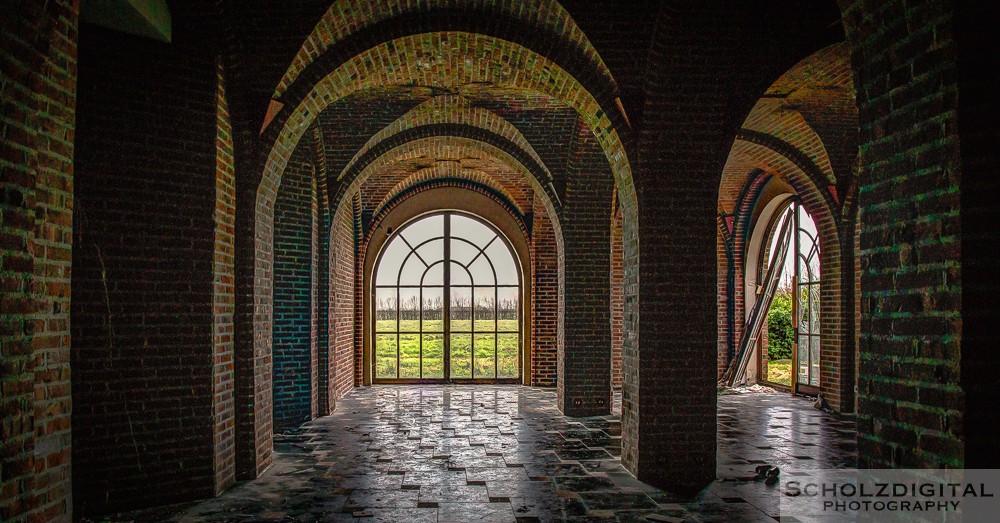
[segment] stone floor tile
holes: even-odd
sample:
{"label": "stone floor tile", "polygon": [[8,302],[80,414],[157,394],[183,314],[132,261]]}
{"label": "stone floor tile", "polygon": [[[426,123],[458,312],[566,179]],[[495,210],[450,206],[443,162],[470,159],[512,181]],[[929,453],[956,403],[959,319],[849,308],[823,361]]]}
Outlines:
{"label": "stone floor tile", "polygon": [[275,436],[274,465],[254,481],[240,483],[217,498],[120,515],[111,520],[195,522],[292,521],[422,522],[443,521],[646,521],[645,516],[653,513],[677,517],[689,522],[773,522],[779,508],[779,485],[769,486],[754,478],[754,466],[765,463],[780,466],[783,479],[821,468],[847,468],[857,464],[854,422],[811,409],[811,402],[784,394],[719,396],[718,479],[697,494],[678,494],[657,489],[634,478],[619,462],[621,424],[616,416],[569,418],[557,411],[555,390],[513,386],[378,386],[357,389],[339,401],[335,413]]}

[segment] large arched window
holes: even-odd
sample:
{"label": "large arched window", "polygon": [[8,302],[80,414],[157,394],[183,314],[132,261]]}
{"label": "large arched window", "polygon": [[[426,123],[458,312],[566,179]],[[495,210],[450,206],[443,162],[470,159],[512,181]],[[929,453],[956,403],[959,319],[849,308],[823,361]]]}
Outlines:
{"label": "large arched window", "polygon": [[796,198],[792,198],[773,215],[769,223],[763,224],[767,228],[765,249],[761,249],[756,278],[757,285],[762,284],[768,265],[777,261],[773,259],[781,240],[779,233],[785,221],[790,221],[788,225],[792,232],[788,237],[790,242],[779,279],[778,285],[767,316],[766,343],[761,344],[761,379],[773,384],[790,386],[795,390],[817,391],[820,384],[820,245],[815,221]]}
{"label": "large arched window", "polygon": [[374,382],[443,381],[518,382],[521,375],[521,274],[508,240],[492,226],[470,215],[450,211],[423,216],[406,224],[393,233],[380,253],[374,272],[373,329],[374,351],[372,375]]}

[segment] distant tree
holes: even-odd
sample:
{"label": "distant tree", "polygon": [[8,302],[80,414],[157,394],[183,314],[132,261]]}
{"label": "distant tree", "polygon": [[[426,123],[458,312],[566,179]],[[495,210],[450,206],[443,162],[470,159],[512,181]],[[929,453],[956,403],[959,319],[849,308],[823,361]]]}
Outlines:
{"label": "distant tree", "polygon": [[777,290],[773,298],[768,314],[768,360],[790,359],[792,354],[792,345],[794,338],[794,332],[792,320],[792,295],[790,286],[784,286]]}

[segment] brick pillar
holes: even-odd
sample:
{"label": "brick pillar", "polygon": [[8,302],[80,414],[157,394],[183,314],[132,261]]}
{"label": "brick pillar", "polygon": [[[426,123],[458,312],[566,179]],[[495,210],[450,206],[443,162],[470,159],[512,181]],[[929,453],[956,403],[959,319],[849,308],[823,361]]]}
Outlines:
{"label": "brick pillar", "polygon": [[315,213],[316,205],[314,154],[311,140],[305,137],[294,152],[283,173],[274,208],[274,279],[272,355],[273,367],[272,389],[274,430],[279,431],[297,427],[314,416],[316,411],[313,375],[315,371],[314,358],[316,353],[315,310],[315,250],[317,227]]}
{"label": "brick pillar", "polygon": [[173,42],[169,45],[86,24],[81,27],[76,142],[73,279],[73,412],[74,512],[80,517],[210,496],[226,483],[225,447],[227,367],[225,266],[226,222],[232,212],[220,198],[231,178],[219,119],[226,121],[220,103],[218,54],[207,35],[213,30],[190,22],[207,18],[200,13],[177,12]]}
{"label": "brick pillar", "polygon": [[614,182],[606,159],[590,129],[580,124],[577,129],[569,165],[561,225],[563,237],[559,279],[561,303],[559,321],[559,407],[568,416],[589,416],[609,414],[611,345],[610,294],[610,231],[606,215],[610,208]]}
{"label": "brick pillar", "polygon": [[559,289],[558,248],[553,224],[540,197],[535,196],[533,203],[533,221],[531,245],[532,279],[531,277],[532,307],[532,347],[531,352],[532,366],[531,386],[553,386],[557,385],[558,361],[558,337]]}
{"label": "brick pillar", "polygon": [[73,179],[74,125],[76,99],[78,2],[60,0],[46,3],[30,2],[6,6],[0,21],[0,32],[5,46],[0,56],[0,69],[4,78],[0,86],[4,107],[0,122],[0,264],[4,276],[0,277],[0,366],[3,370],[3,390],[0,394],[0,420],[3,426],[0,451],[0,520],[70,521],[72,517],[71,469],[70,324],[70,275],[74,193]]}
{"label": "brick pillar", "polygon": [[234,364],[234,322],[235,300],[234,257],[235,212],[235,172],[233,151],[232,128],[228,110],[223,67],[220,62],[217,77],[217,98],[216,169],[215,242],[213,264],[213,425],[215,485],[214,492],[218,494],[235,482],[235,407],[233,394],[235,369]]}
{"label": "brick pillar", "polygon": [[861,153],[859,200],[861,223],[860,241],[862,309],[858,403],[859,463],[867,467],[963,467],[963,395],[960,386],[962,323],[962,281],[961,184],[956,53],[949,2],[858,1],[845,3],[843,15],[858,94]]}
{"label": "brick pillar", "polygon": [[960,92],[959,127],[961,134],[962,171],[961,192],[962,254],[962,385],[966,400],[963,432],[965,436],[965,467],[970,468],[1000,468],[1000,447],[996,443],[996,435],[1000,427],[1000,410],[996,406],[996,398],[1000,398],[1000,362],[996,350],[1000,343],[1000,334],[996,320],[1000,313],[1000,278],[1000,236],[996,228],[1000,220],[1000,209],[995,196],[1000,193],[996,173],[1000,171],[1000,152],[996,149],[1000,139],[1000,104],[996,99],[997,72],[1000,68],[1000,41],[993,27],[1000,14],[1000,6],[991,2],[956,3],[955,35],[960,50],[958,79]]}
{"label": "brick pillar", "polygon": [[611,338],[612,342],[611,359],[611,384],[612,390],[620,390],[622,386],[622,352],[624,337],[624,265],[622,215],[620,207],[616,206],[611,219],[611,230],[610,253],[611,260],[610,283],[611,318]]}

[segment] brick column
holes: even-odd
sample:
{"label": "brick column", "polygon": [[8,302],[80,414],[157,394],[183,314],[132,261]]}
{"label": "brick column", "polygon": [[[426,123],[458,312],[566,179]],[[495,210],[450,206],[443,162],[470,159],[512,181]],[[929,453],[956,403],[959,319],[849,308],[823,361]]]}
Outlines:
{"label": "brick column", "polygon": [[610,413],[611,312],[610,307],[610,230],[607,219],[611,206],[614,181],[606,159],[590,129],[578,124],[569,165],[561,224],[563,244],[559,266],[560,305],[559,328],[559,407],[566,415],[575,416],[605,415]]}
{"label": "brick column", "polygon": [[78,2],[60,0],[48,3],[30,2],[5,6],[0,28],[5,47],[0,55],[0,69],[4,78],[0,86],[4,107],[0,122],[3,134],[0,143],[0,285],[0,365],[3,377],[3,390],[0,394],[0,420],[4,426],[0,446],[0,520],[68,521],[72,520],[70,356],[70,274],[74,195],[73,170],[76,93]]}
{"label": "brick column", "polygon": [[861,320],[858,406],[859,464],[872,467],[963,467],[963,394],[960,387],[962,323],[962,281],[961,182],[956,54],[950,6],[948,2],[859,1],[845,2],[843,15],[858,93],[861,151],[860,198]]}

